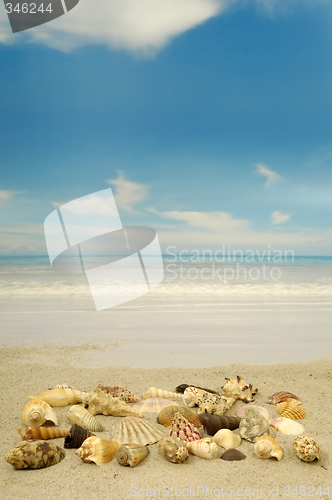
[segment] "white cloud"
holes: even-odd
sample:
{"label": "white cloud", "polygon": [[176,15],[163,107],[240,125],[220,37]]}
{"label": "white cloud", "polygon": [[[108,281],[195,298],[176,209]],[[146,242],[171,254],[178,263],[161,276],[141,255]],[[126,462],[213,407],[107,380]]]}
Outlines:
{"label": "white cloud", "polygon": [[13,191],[5,190],[0,190],[0,206],[1,206],[5,205],[7,201],[8,201],[14,196],[14,192]]}
{"label": "white cloud", "polygon": [[220,211],[210,212],[201,212],[183,211],[185,212],[177,211],[168,211],[160,213],[162,216],[168,218],[187,222],[188,226],[201,228],[210,231],[214,231],[227,230],[231,229],[236,231],[240,230],[244,230],[249,226],[250,222],[246,220],[234,219],[230,213]]}
{"label": "white cloud", "polygon": [[115,200],[118,207],[124,210],[130,212],[134,212],[133,207],[146,198],[148,191],[147,186],[127,180],[121,172],[118,177],[119,178],[108,180],[106,181],[112,185],[116,188],[114,195]]}
{"label": "white cloud", "polygon": [[285,214],[279,211],[274,211],[271,215],[272,223],[273,225],[277,225],[282,224],[289,221],[291,217],[291,214]]}
{"label": "white cloud", "polygon": [[256,171],[261,175],[267,178],[266,179],[265,187],[269,187],[275,183],[281,180],[281,176],[275,172],[266,167],[265,165],[261,164],[257,164],[256,167]]}

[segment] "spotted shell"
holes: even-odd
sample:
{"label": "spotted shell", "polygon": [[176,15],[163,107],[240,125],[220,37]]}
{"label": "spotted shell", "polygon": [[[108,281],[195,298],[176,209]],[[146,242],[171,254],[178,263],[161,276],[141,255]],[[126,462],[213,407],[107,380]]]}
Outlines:
{"label": "spotted shell", "polygon": [[113,440],[111,441],[101,438],[97,436],[91,436],[84,441],[79,449],[73,453],[78,456],[85,462],[93,462],[98,465],[102,465],[111,461],[115,457],[117,449],[119,448],[119,443]]}
{"label": "spotted shell", "polygon": [[133,444],[124,444],[117,449],[116,456],[117,461],[120,465],[134,467],[140,463],[141,461],[145,459],[149,452],[148,446],[144,446]]}
{"label": "spotted shell", "polygon": [[234,449],[239,447],[241,443],[241,437],[238,435],[233,433],[231,430],[227,429],[220,429],[214,436],[212,440],[214,442],[220,447],[222,447],[227,450],[228,449]]}
{"label": "spotted shell", "polygon": [[307,416],[306,415],[305,411],[296,403],[291,401],[289,402],[284,402],[277,404],[275,409],[277,413],[279,413],[281,416],[289,418],[295,420],[303,419]]}
{"label": "spotted shell", "polygon": [[101,384],[98,384],[98,388],[99,388],[104,392],[114,397],[118,397],[122,400],[127,403],[133,403],[139,401],[140,398],[127,389],[122,387],[123,386],[105,386]]}
{"label": "spotted shell", "polygon": [[187,420],[198,428],[202,425],[197,415],[192,411],[187,408],[183,407],[179,405],[174,405],[174,402],[173,405],[167,407],[160,411],[158,415],[158,422],[162,425],[168,428],[171,428],[174,416],[176,412],[181,413]]}
{"label": "spotted shell", "polygon": [[276,458],[279,462],[283,457],[283,453],[278,443],[275,439],[271,437],[266,435],[261,435],[256,441],[254,447],[254,451],[257,457],[263,459]]}
{"label": "spotted shell", "polygon": [[270,397],[268,402],[273,404],[277,404],[283,402],[288,402],[292,401],[296,403],[297,404],[302,404],[302,400],[300,398],[293,394],[289,392],[281,391],[282,392],[277,392],[275,393]]}
{"label": "spotted shell", "polygon": [[23,441],[30,440],[45,440],[68,436],[69,430],[59,429],[51,427],[43,427],[31,426],[26,428],[24,434],[22,429],[17,429]]}
{"label": "spotted shell", "polygon": [[306,431],[305,430],[304,426],[300,423],[294,420],[284,417],[276,417],[278,418],[271,419],[269,422],[270,426],[272,427],[279,432],[283,434],[290,435],[298,435],[302,434]]}
{"label": "spotted shell", "polygon": [[316,459],[320,459],[320,449],[318,444],[314,438],[306,435],[296,437],[293,443],[293,448],[295,453],[297,457],[306,462],[310,462]]}
{"label": "spotted shell", "polygon": [[216,458],[220,457],[221,451],[219,447],[216,443],[212,442],[212,438],[204,438],[206,439],[195,440],[197,441],[186,442],[186,445],[189,452],[201,458],[208,459],[210,460]]}
{"label": "spotted shell", "polygon": [[260,406],[256,405],[247,405],[241,407],[237,410],[236,415],[237,417],[242,418],[247,408],[252,407],[256,409],[259,413],[263,415],[263,416],[267,421],[269,418],[269,412],[264,408]]}
{"label": "spotted shell", "polygon": [[178,403],[176,403],[167,399],[159,397],[153,397],[139,402],[133,405],[133,408],[137,410],[138,412],[143,413],[160,413],[163,409],[168,407],[172,407],[176,404],[178,408],[179,407]]}
{"label": "spotted shell", "polygon": [[199,389],[195,387],[189,387],[185,389],[183,396],[183,402],[187,405],[185,406],[192,407],[197,406],[203,401],[203,397],[206,393],[206,391]]}
{"label": "spotted shell", "polygon": [[56,388],[44,392],[37,395],[30,395],[29,399],[35,400],[36,399],[44,401],[53,407],[63,407],[68,405],[77,403],[82,402],[82,397],[83,393],[77,390],[73,389]]}
{"label": "spotted shell", "polygon": [[191,423],[180,413],[176,412],[173,419],[172,424],[170,431],[170,437],[175,437],[181,440],[186,441],[192,441],[201,439],[201,436],[196,426]]}
{"label": "spotted shell", "polygon": [[129,443],[132,444],[138,444],[143,446],[155,443],[164,437],[164,432],[143,419],[135,417],[126,417],[121,419],[121,421],[118,426],[115,430],[113,435],[113,439],[117,441],[120,445]]}
{"label": "spotted shell", "polygon": [[35,469],[48,467],[59,463],[65,456],[65,451],[52,443],[42,440],[37,440],[33,441],[24,441],[19,444],[13,449],[5,455],[5,460],[17,469]]}
{"label": "spotted shell", "polygon": [[74,424],[76,423],[89,430],[93,432],[103,431],[105,429],[100,422],[83,407],[78,405],[74,405],[69,409],[67,417],[70,423]]}
{"label": "spotted shell", "polygon": [[22,414],[22,418],[24,423],[28,426],[32,426],[32,425],[40,427],[46,422],[52,422],[54,425],[58,425],[58,421],[57,417],[49,404],[41,400],[36,400],[31,401],[27,403],[23,409]]}
{"label": "spotted shell", "polygon": [[166,437],[159,441],[159,448],[163,456],[169,461],[173,463],[182,463],[188,456],[188,451],[185,442],[181,440],[174,437]]}
{"label": "spotted shell", "polygon": [[243,417],[240,422],[239,429],[241,437],[254,443],[260,435],[265,434],[271,434],[275,433],[263,416],[252,407],[248,407]]}

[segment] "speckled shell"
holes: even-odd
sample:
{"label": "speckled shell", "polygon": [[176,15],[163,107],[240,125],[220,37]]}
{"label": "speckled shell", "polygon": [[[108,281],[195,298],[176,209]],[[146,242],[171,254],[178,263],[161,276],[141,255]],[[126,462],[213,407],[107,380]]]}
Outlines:
{"label": "speckled shell", "polygon": [[211,438],[206,438],[199,440],[190,442],[186,442],[187,450],[192,454],[201,458],[208,459],[210,460],[215,458],[219,458],[221,454],[221,451],[217,444],[213,442]]}
{"label": "speckled shell", "polygon": [[266,435],[261,435],[256,441],[254,445],[254,451],[257,457],[261,459],[277,458],[279,462],[283,457],[283,453],[278,443],[275,439],[271,437]]}
{"label": "speckled shell", "polygon": [[306,462],[310,462],[316,459],[320,459],[320,449],[318,444],[314,438],[306,435],[296,437],[293,443],[293,448],[295,453],[297,457]]}
{"label": "speckled shell", "polygon": [[105,386],[101,384],[98,384],[98,388],[104,392],[111,395],[111,396],[120,398],[122,400],[127,403],[133,403],[139,401],[140,398],[127,389],[122,387],[123,386]]}
{"label": "speckled shell", "polygon": [[78,405],[74,405],[69,409],[68,414],[68,419],[71,424],[75,424],[76,423],[85,428],[93,432],[103,431],[105,429],[100,422],[98,422],[96,418],[83,407]]}
{"label": "speckled shell", "polygon": [[22,429],[17,429],[23,441],[30,440],[45,440],[68,436],[69,430],[59,429],[51,427],[43,427],[31,426],[26,428],[24,434]]}
{"label": "speckled shell", "polygon": [[153,397],[139,402],[133,405],[134,409],[141,413],[160,413],[164,408],[171,407],[175,406],[179,407],[178,403],[159,397]]}
{"label": "speckled shell", "polygon": [[188,451],[185,442],[181,440],[174,437],[166,437],[159,441],[159,448],[164,457],[169,461],[173,463],[182,463],[188,456]]}
{"label": "speckled shell", "polygon": [[145,399],[157,397],[167,399],[181,399],[182,401],[182,394],[173,392],[170,392],[166,390],[158,389],[154,387],[150,387],[147,392],[143,394],[143,398]]}
{"label": "speckled shell", "polygon": [[73,453],[78,456],[85,462],[93,462],[98,465],[102,465],[111,461],[115,457],[117,449],[118,449],[120,444],[113,440],[111,441],[101,438],[97,436],[91,436],[84,441],[79,449]]}
{"label": "speckled shell", "polygon": [[203,401],[199,405],[199,412],[202,413],[216,414],[221,416],[228,410],[229,410],[236,401],[236,398],[228,398],[224,396],[218,396],[212,395],[209,397],[203,395]]}
{"label": "speckled shell", "polygon": [[238,428],[240,422],[240,418],[214,414],[214,415],[207,413],[197,415],[207,434],[214,436],[220,429],[228,429],[232,430]]}
{"label": "speckled shell", "polygon": [[38,399],[44,401],[53,407],[63,407],[68,405],[77,403],[82,402],[82,394],[85,394],[77,390],[71,389],[56,388],[51,390],[46,391],[37,395],[30,395],[28,399]]}
{"label": "speckled shell", "polygon": [[158,415],[158,422],[162,425],[168,428],[171,428],[174,416],[176,412],[181,413],[187,420],[198,428],[202,425],[197,415],[189,409],[173,403],[173,406],[169,406],[161,411]]}
{"label": "speckled shell", "polygon": [[57,417],[49,404],[41,400],[36,399],[27,403],[24,408],[22,412],[22,418],[24,423],[28,426],[32,426],[32,425],[40,427],[46,422],[52,422],[56,425],[58,425],[58,421]]}
{"label": "speckled shell", "polygon": [[28,468],[33,469],[49,467],[58,463],[65,457],[65,451],[52,443],[42,440],[38,440],[34,441],[24,441],[19,444],[13,449],[5,455],[5,460],[17,469],[26,469]]}
{"label": "speckled shell", "polygon": [[238,417],[241,419],[244,415],[244,414],[248,407],[252,407],[256,409],[259,413],[261,413],[266,420],[270,419],[269,418],[269,411],[264,408],[260,406],[256,405],[245,405],[247,406],[243,406],[237,410],[236,415]]}
{"label": "speckled shell", "polygon": [[276,409],[275,407],[276,412],[280,414],[281,416],[289,418],[295,420],[303,419],[307,416],[306,415],[305,411],[296,403],[291,401],[289,402],[285,402],[277,404]]}
{"label": "speckled shell", "polygon": [[239,427],[241,437],[254,443],[260,435],[265,434],[270,434],[274,435],[273,429],[269,426],[269,424],[260,413],[256,411],[253,407],[249,407],[246,411],[243,418],[241,419]]}
{"label": "speckled shell", "polygon": [[214,394],[218,394],[218,392],[211,389],[204,388],[199,386],[196,386],[192,384],[191,385],[187,384],[181,384],[175,388],[175,392],[183,394],[186,388],[191,387],[195,387],[209,393]]}
{"label": "speckled shell", "polygon": [[115,430],[113,435],[113,439],[117,441],[120,445],[129,443],[132,444],[138,444],[143,446],[155,443],[164,437],[164,432],[143,419],[135,417],[126,417],[121,419],[121,421],[118,426]]}
{"label": "speckled shell", "polygon": [[120,416],[124,417],[129,416],[143,417],[142,413],[135,408],[126,403],[122,400],[104,392],[98,387],[96,387],[93,392],[86,395],[83,400],[84,404],[89,406],[88,407],[89,412],[93,415],[101,414],[105,415]]}
{"label": "speckled shell", "polygon": [[284,417],[279,417],[272,419],[269,421],[269,425],[275,429],[277,431],[283,434],[290,435],[298,435],[302,434],[306,431],[305,430],[304,426],[300,423],[294,420]]}
{"label": "speckled shell", "polygon": [[241,442],[241,437],[238,435],[233,433],[231,430],[227,429],[220,429],[214,436],[212,440],[214,442],[220,447],[222,447],[227,450],[228,449],[237,448],[240,446]]}
{"label": "speckled shell", "polygon": [[145,459],[149,452],[148,446],[144,446],[133,444],[126,444],[119,447],[116,453],[116,459],[120,465],[134,467],[140,463],[141,461]]}
{"label": "speckled shell", "polygon": [[65,438],[64,443],[64,448],[79,448],[86,439],[91,436],[94,436],[94,434],[88,430],[81,426],[77,424],[73,424],[68,434]]}
{"label": "speckled shell", "polygon": [[205,390],[199,389],[195,387],[189,387],[185,389],[183,396],[183,401],[186,406],[191,407],[198,406],[203,400],[203,395],[208,394]]}
{"label": "speckled shell", "polygon": [[293,394],[289,392],[281,391],[282,392],[277,392],[275,393],[270,397],[268,402],[273,404],[277,404],[283,402],[288,402],[292,401],[296,403],[297,404],[302,404],[302,400],[300,398]]}
{"label": "speckled shell", "polygon": [[196,426],[191,423],[180,413],[176,412],[173,419],[172,424],[170,431],[170,437],[175,437],[181,440],[186,441],[192,441],[201,439],[201,436]]}
{"label": "speckled shell", "polygon": [[247,403],[254,401],[253,395],[257,395],[258,389],[253,389],[252,383],[248,385],[239,375],[236,379],[232,379],[226,378],[226,383],[223,387],[223,394],[225,397],[239,399]]}

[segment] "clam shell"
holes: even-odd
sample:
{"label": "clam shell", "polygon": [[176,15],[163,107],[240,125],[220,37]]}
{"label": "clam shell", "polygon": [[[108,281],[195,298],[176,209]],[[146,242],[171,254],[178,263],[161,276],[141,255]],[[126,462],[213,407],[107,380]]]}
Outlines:
{"label": "clam shell", "polygon": [[241,419],[244,415],[245,412],[248,407],[252,407],[256,409],[259,413],[261,413],[266,420],[270,419],[269,418],[269,411],[264,408],[260,406],[256,405],[245,405],[247,406],[243,406],[237,410],[236,415],[238,417]]}
{"label": "clam shell", "polygon": [[122,387],[123,386],[105,386],[101,384],[98,384],[98,388],[104,392],[111,395],[111,396],[120,398],[122,400],[127,403],[133,403],[139,401],[140,398],[127,389]]}
{"label": "clam shell", "polygon": [[[198,406],[203,400],[203,396],[208,393],[205,391],[201,389],[199,389],[195,387],[189,387],[185,389],[183,396],[183,401],[186,406],[191,407]],[[212,396],[212,394],[208,394],[210,395]]]}
{"label": "clam shell", "polygon": [[44,401],[53,407],[63,407],[71,404],[75,404],[82,401],[82,394],[85,394],[77,390],[73,389],[56,388],[44,392],[37,395],[30,395],[28,399],[36,400],[36,399]]}
{"label": "clam shell", "polygon": [[168,428],[171,428],[173,419],[176,412],[181,413],[187,420],[198,428],[202,426],[201,422],[196,414],[187,408],[183,407],[179,405],[174,405],[174,402],[173,405],[167,407],[160,411],[158,415],[158,422],[162,425]]}
{"label": "clam shell", "polygon": [[22,429],[17,430],[23,441],[30,440],[45,440],[68,436],[69,430],[59,429],[51,427],[44,427],[30,426],[25,429],[25,433],[22,432]]}
{"label": "clam shell", "polygon": [[209,435],[213,435],[221,429],[228,429],[232,430],[238,428],[240,422],[240,418],[236,417],[232,417],[221,415],[216,414],[212,415],[208,413],[203,413],[198,415],[198,417],[205,430]]}
{"label": "clam shell", "polygon": [[202,387],[196,386],[192,384],[191,385],[185,384],[181,384],[175,388],[175,392],[183,394],[186,388],[191,387],[195,387],[209,393],[214,394],[218,394],[218,392],[213,390],[204,388]]}
{"label": "clam shell", "polygon": [[225,397],[239,399],[247,403],[254,401],[253,396],[257,394],[258,390],[253,388],[252,384],[248,384],[238,375],[236,379],[232,379],[226,378],[226,383],[223,387],[223,394]]}
{"label": "clam shell", "polygon": [[310,462],[316,459],[320,459],[320,449],[318,444],[314,438],[306,435],[296,437],[293,443],[293,448],[295,453],[297,457],[306,462]]}
{"label": "clam shell", "polygon": [[273,434],[273,430],[263,416],[252,407],[248,407],[243,417],[240,422],[239,428],[241,437],[254,443],[258,437],[263,434]]}
{"label": "clam shell", "polygon": [[125,466],[135,467],[139,463],[148,455],[149,451],[148,446],[142,446],[134,444],[126,444],[119,447],[116,453],[116,458],[119,464]]}
{"label": "clam shell", "polygon": [[91,436],[84,441],[79,449],[73,453],[78,456],[85,462],[93,462],[98,465],[102,465],[111,461],[115,457],[117,449],[119,448],[119,444],[115,440],[109,441],[104,439],[97,436]]}
{"label": "clam shell", "polygon": [[292,401],[296,403],[297,404],[302,404],[302,400],[300,398],[293,394],[289,392],[281,391],[282,392],[277,392],[275,393],[270,397],[268,402],[273,404],[277,404],[283,402],[288,402]]}
{"label": "clam shell", "polygon": [[41,400],[36,399],[27,403],[23,409],[22,414],[22,418],[24,423],[28,426],[32,426],[32,425],[40,427],[46,422],[52,422],[56,425],[58,425],[58,421],[57,417],[49,404]]}
{"label": "clam shell", "polygon": [[164,437],[164,432],[154,426],[148,422],[140,418],[134,417],[126,417],[121,420],[118,426],[115,430],[113,435],[113,439],[117,441],[120,445],[129,443],[130,444],[138,444],[144,446],[149,444],[153,444],[159,440]]}
{"label": "clam shell", "polygon": [[85,428],[77,424],[73,424],[68,434],[65,438],[64,443],[64,448],[79,448],[86,439],[91,436],[94,436],[94,434]]}
{"label": "clam shell", "polygon": [[139,402],[133,405],[133,408],[137,410],[138,412],[143,413],[160,413],[163,409],[168,407],[172,407],[176,404],[178,408],[179,407],[178,403],[173,402],[167,399],[166,399],[159,397],[152,397],[145,400]]}
{"label": "clam shell", "polygon": [[83,407],[78,405],[74,405],[69,409],[68,414],[68,419],[71,424],[77,424],[91,431],[96,432],[102,431],[105,429],[100,422]]}
{"label": "clam shell", "polygon": [[254,447],[254,451],[257,457],[263,459],[276,458],[279,462],[283,457],[283,453],[279,445],[275,439],[271,437],[266,435],[261,435],[256,441]]}
{"label": "clam shell", "polygon": [[228,450],[224,452],[220,458],[226,461],[238,461],[242,460],[246,458],[246,455],[245,455],[238,450],[236,449],[228,449]]}
{"label": "clam shell", "polygon": [[189,422],[180,412],[175,413],[170,431],[170,437],[175,437],[179,439],[187,442],[189,441],[200,440],[201,436],[196,426]]}
{"label": "clam shell", "polygon": [[304,426],[300,423],[294,420],[284,417],[279,417],[272,419],[269,421],[269,425],[279,432],[283,434],[290,435],[298,435],[302,434],[306,431],[305,430]]}
{"label": "clam shell", "polygon": [[241,442],[241,437],[238,435],[233,433],[231,430],[227,429],[220,429],[214,436],[212,440],[214,442],[220,447],[227,449],[225,450],[230,449],[237,448],[240,446]]}
{"label": "clam shell", "polygon": [[42,440],[38,440],[34,441],[24,441],[19,444],[13,449],[5,455],[5,460],[17,469],[26,469],[28,468],[33,469],[49,467],[58,463],[65,457],[65,451],[52,443]]}
{"label": "clam shell", "polygon": [[305,411],[296,403],[292,401],[288,402],[284,402],[277,404],[275,409],[277,413],[279,413],[281,416],[289,418],[295,420],[303,419],[307,416],[306,415]]}
{"label": "clam shell", "polygon": [[159,448],[164,457],[169,461],[173,463],[182,463],[188,456],[188,451],[185,442],[181,440],[174,437],[166,437],[159,441]]}
{"label": "clam shell", "polygon": [[158,389],[154,387],[150,387],[147,392],[143,394],[143,398],[145,399],[157,397],[167,399],[181,399],[182,401],[182,394],[174,392],[170,392],[166,390]]}
{"label": "clam shell", "polygon": [[186,442],[187,449],[190,453],[202,458],[211,460],[212,459],[220,457],[220,453],[221,451],[217,444],[213,442],[211,438],[204,438],[206,439],[195,440],[197,441]]}

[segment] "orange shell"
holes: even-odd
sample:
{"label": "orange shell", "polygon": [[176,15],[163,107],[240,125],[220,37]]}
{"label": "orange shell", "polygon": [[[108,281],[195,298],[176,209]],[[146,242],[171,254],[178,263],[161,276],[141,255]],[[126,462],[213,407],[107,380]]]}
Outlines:
{"label": "orange shell", "polygon": [[276,408],[276,412],[280,414],[281,416],[289,418],[295,420],[303,419],[307,416],[306,415],[305,411],[299,405],[293,401],[289,401],[291,402],[284,402],[277,404]]}
{"label": "orange shell", "polygon": [[169,406],[160,411],[158,415],[158,422],[165,427],[170,428],[172,427],[172,424],[175,413],[179,412],[190,422],[196,426],[198,429],[202,424],[196,414],[189,409],[178,405],[172,405],[174,406]]}
{"label": "orange shell", "polygon": [[283,402],[290,402],[292,401],[299,405],[302,404],[302,400],[295,395],[289,392],[283,391],[279,392],[277,392],[272,395],[269,400],[269,402],[273,404],[277,404]]}

